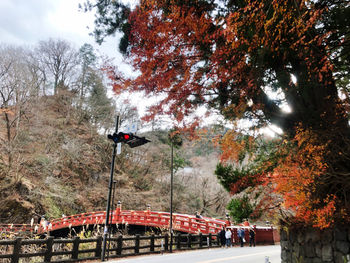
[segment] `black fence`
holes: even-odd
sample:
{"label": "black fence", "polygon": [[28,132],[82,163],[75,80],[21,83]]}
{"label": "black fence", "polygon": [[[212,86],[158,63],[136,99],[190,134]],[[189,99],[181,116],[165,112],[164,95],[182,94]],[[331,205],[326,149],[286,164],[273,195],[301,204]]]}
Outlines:
{"label": "black fence", "polygon": [[[76,262],[86,260],[97,260],[101,258],[102,248],[102,236],[95,238],[83,238],[75,237],[72,239],[55,239],[51,236],[46,239],[25,239],[19,238],[12,240],[0,240],[0,262],[9,263],[44,262],[44,263],[51,262],[57,263],[72,262]],[[108,238],[106,258],[114,258],[155,253],[163,253],[169,251],[170,239],[168,235],[158,236],[153,235],[145,236],[136,235],[132,237],[125,237],[121,236]],[[208,235],[200,234],[198,235],[184,234],[173,235],[173,250],[183,250],[216,247],[220,246],[218,236],[210,234]]]}

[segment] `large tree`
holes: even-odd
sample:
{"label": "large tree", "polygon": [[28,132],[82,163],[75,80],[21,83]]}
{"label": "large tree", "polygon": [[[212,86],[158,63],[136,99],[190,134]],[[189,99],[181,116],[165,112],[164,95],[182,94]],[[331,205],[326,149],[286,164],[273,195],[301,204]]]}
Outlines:
{"label": "large tree", "polygon": [[22,129],[21,124],[30,105],[31,95],[34,89],[34,78],[31,74],[30,68],[26,60],[27,56],[26,52],[23,48],[12,46],[0,45],[0,123],[4,128],[0,134],[0,147],[1,151],[0,160],[0,181],[5,177],[11,183],[16,182],[19,177],[19,171],[22,165],[21,164],[22,158],[20,149],[21,147],[21,139],[19,139]]}
{"label": "large tree", "polygon": [[45,75],[51,75],[53,79],[54,94],[57,95],[59,85],[64,86],[68,84],[67,82],[69,78],[73,73],[74,70],[78,63],[78,52],[74,49],[70,43],[64,40],[58,39],[50,39],[45,41],[40,41],[36,50],[36,57],[41,67],[41,70],[45,72]]}
{"label": "large tree", "polygon": [[[161,113],[169,114],[181,122],[199,106],[206,105],[218,110],[229,120],[248,118],[258,127],[274,123],[283,130],[283,142],[279,150],[274,152],[273,162],[266,157],[265,173],[259,169],[259,182],[269,182],[284,198],[284,205],[294,210],[294,218],[305,223],[325,227],[350,218],[350,178],[349,81],[347,75],[349,71],[350,23],[350,7],[348,1],[306,0],[252,0],[242,1],[220,0],[142,0],[133,10],[117,1],[108,2],[99,0],[94,3],[86,3],[87,9],[96,7],[97,13],[95,35],[100,42],[104,36],[120,31],[124,33],[120,47],[139,74],[135,79],[126,79],[115,69],[110,68],[110,76],[114,81],[114,90],[143,91],[148,95],[161,95],[162,100],[149,109],[150,116]],[[230,133],[222,142],[228,146],[237,138]],[[224,160],[232,162],[237,155],[232,147],[225,148],[233,153]],[[285,104],[289,106],[292,111],[284,111]],[[279,94],[272,98],[271,93]]]}

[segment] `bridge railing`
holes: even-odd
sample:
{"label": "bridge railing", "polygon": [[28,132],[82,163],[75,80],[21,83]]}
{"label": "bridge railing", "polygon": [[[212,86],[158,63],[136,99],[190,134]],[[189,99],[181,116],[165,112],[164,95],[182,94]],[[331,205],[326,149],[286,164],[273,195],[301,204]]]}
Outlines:
{"label": "bridge railing", "polygon": [[29,232],[34,231],[35,225],[25,224],[0,224],[0,232]]}
{"label": "bridge railing", "polygon": [[[85,225],[100,225],[105,223],[106,215],[106,211],[98,211],[96,212],[79,214],[51,220],[47,226],[43,225],[36,225],[32,226],[28,225],[0,225],[0,231],[12,228],[15,231],[23,229],[27,231],[34,231],[36,226],[38,234],[39,233]],[[170,225],[170,213],[164,212],[156,212],[148,210],[144,211],[124,210],[117,209],[111,212],[111,217],[110,224],[120,224],[141,225],[164,228],[168,229]],[[195,234],[197,233],[210,234],[208,233],[215,234],[227,223],[225,221],[206,217],[202,218],[196,218],[192,215],[173,213],[173,229],[179,231]]]}
{"label": "bridge railing", "polygon": [[[210,233],[215,234],[225,225],[225,221],[221,220],[217,220],[210,218],[204,218],[200,219],[190,215],[181,214],[173,213],[173,228],[176,230],[189,233],[203,233],[208,234]],[[139,211],[134,211],[121,211],[119,218],[119,222],[127,222],[130,224],[140,225],[155,226],[160,227],[169,228],[170,222],[170,214],[163,212]],[[112,220],[115,224],[119,215],[113,217],[116,221]]]}
{"label": "bridge railing", "polygon": [[84,213],[76,215],[63,217],[64,218],[55,219],[50,221],[50,225],[48,226],[48,230],[55,230],[70,227],[85,225],[102,224],[104,224],[105,220],[105,217],[106,213],[102,211],[96,211],[98,212],[88,213]]}

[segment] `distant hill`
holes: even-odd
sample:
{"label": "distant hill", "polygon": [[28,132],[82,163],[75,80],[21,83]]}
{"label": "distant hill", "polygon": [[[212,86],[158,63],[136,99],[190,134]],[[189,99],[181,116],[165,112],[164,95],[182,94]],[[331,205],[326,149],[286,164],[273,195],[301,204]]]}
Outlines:
{"label": "distant hill", "polygon": [[[100,210],[105,210],[112,150],[112,146],[106,135],[97,133],[98,127],[91,124],[70,100],[70,94],[41,97],[27,109],[21,118],[20,127],[11,143],[11,152],[1,151],[0,176],[0,223],[29,223],[31,218],[43,215],[50,219],[72,214]],[[169,211],[170,159],[170,147],[167,143],[167,131],[154,131],[143,135],[153,142],[131,149],[124,145],[121,155],[116,157],[115,182],[115,202],[120,199],[125,209],[145,209],[147,204],[151,205],[152,210]],[[174,207],[176,212],[193,213],[198,210],[204,214],[223,218],[229,196],[218,182],[214,174],[218,154],[209,139],[195,142],[185,141],[184,146],[175,151],[175,157],[178,162],[179,168],[175,176],[174,193]],[[5,121],[0,122],[0,138],[6,143]],[[191,167],[184,170],[180,167]]]}

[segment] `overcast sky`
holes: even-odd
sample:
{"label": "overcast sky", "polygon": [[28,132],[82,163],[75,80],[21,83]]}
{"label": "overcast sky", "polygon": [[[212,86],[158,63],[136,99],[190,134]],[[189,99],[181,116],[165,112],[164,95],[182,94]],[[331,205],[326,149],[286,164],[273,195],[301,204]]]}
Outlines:
{"label": "overcast sky", "polygon": [[[101,46],[96,44],[93,37],[88,35],[93,29],[94,13],[86,13],[79,11],[78,4],[86,2],[83,0],[0,0],[0,42],[4,43],[20,45],[27,45],[31,46],[36,44],[41,40],[48,40],[50,37],[63,39],[74,44],[78,49],[85,43],[91,44],[103,54],[106,54],[111,57],[117,57],[117,60],[121,58],[117,50],[118,42],[116,38],[110,38]],[[129,0],[124,2],[134,3],[138,0]]]}
{"label": "overcast sky", "polygon": [[[0,0],[0,44],[4,43],[16,45],[33,46],[42,40],[48,40],[49,38],[62,39],[71,43],[78,49],[85,43],[92,44],[101,55],[106,55],[114,59],[114,64],[123,65],[119,69],[123,71],[127,74],[132,74],[131,68],[121,63],[122,57],[118,51],[118,41],[117,37],[109,37],[106,42],[101,45],[96,44],[93,36],[89,36],[89,33],[93,31],[94,27],[94,12],[85,13],[79,10],[79,3],[83,4],[86,0]],[[133,104],[138,106],[140,113],[142,114],[146,105],[143,98],[133,96]],[[123,0],[123,2],[133,5],[139,0]]]}
{"label": "overcast sky", "polygon": [[[94,38],[88,34],[93,31],[94,25],[94,13],[85,13],[79,10],[78,5],[86,0],[0,0],[0,43],[19,45],[35,46],[41,40],[47,40],[50,38],[59,38],[67,41],[73,44],[78,50],[85,42],[93,45],[100,54],[108,55],[111,58],[115,58],[114,62],[120,66],[122,58],[118,51],[118,42],[117,37],[109,37],[106,42],[100,46],[94,42]],[[141,116],[145,106],[145,101],[141,98],[135,99],[134,103],[138,106]],[[132,74],[129,67],[122,66],[121,70],[128,74]],[[123,2],[133,5],[139,0],[123,0]],[[140,109],[140,105],[143,105],[142,109]]]}

